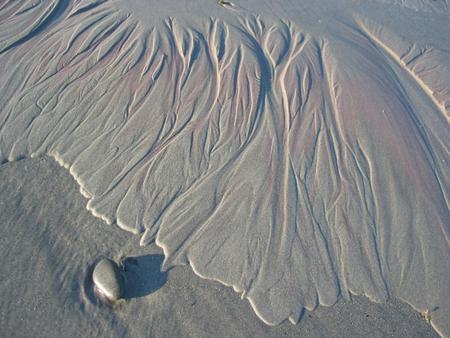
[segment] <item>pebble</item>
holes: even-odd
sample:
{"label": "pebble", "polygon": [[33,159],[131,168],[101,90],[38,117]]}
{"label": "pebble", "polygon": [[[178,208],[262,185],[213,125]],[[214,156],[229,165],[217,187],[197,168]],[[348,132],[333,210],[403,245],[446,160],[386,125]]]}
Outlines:
{"label": "pebble", "polygon": [[94,286],[101,296],[105,297],[107,301],[116,301],[123,298],[125,290],[124,279],[118,266],[115,262],[109,259],[104,258],[98,262],[94,269],[92,277]]}

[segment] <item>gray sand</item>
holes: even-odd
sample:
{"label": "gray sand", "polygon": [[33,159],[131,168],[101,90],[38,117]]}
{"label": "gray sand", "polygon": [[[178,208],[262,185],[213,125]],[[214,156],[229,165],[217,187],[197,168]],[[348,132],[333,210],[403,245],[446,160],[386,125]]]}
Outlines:
{"label": "gray sand", "polygon": [[[450,1],[444,0],[236,0],[223,7],[214,0],[6,0],[0,3],[0,163],[50,155],[75,178],[90,213],[111,225],[129,231],[129,247],[156,245],[164,251],[163,269],[188,265],[197,276],[228,286],[249,303],[257,316],[266,324],[297,323],[306,312],[360,295],[381,303],[395,297],[409,303],[417,312],[429,312],[431,325],[439,334],[450,336],[450,98]],[[68,290],[73,280],[64,277],[84,259],[94,264],[101,248],[113,248],[118,240],[105,231],[93,234],[90,225],[76,221],[65,234],[55,213],[54,232],[33,219],[33,228],[20,234],[21,241],[7,241],[4,251],[15,249],[11,243],[35,243],[37,251],[21,250],[15,254],[34,262],[32,273],[48,255],[55,265],[43,266],[47,274],[60,276]],[[36,200],[43,203],[49,195],[65,193],[56,187]],[[3,226],[2,231],[15,233],[16,221]],[[44,252],[53,244],[59,247],[57,255]],[[82,217],[69,208],[63,209],[74,219]],[[80,242],[83,249],[63,250]],[[145,293],[145,288],[136,287],[134,294]],[[78,309],[87,314],[90,305]],[[135,311],[136,321],[144,313]]]}
{"label": "gray sand", "polygon": [[[85,208],[86,201],[78,192],[79,187],[69,174],[51,159],[41,158],[0,165],[0,258],[0,296],[2,303],[0,310],[0,337],[76,337],[80,336],[137,337],[292,337],[296,336],[321,337],[437,337],[432,328],[408,305],[391,299],[385,304],[376,304],[363,297],[354,297],[352,301],[340,303],[330,308],[322,306],[312,313],[306,312],[300,324],[294,325],[287,322],[275,327],[264,324],[256,316],[247,301],[242,301],[234,291],[216,282],[204,280],[196,276],[188,266],[171,269],[167,274],[159,273],[159,267],[162,262],[161,252],[154,246],[142,248],[138,246],[138,239],[92,216]],[[86,278],[96,259],[101,255],[117,258],[121,255],[138,258],[139,269],[131,261],[129,275],[132,279],[127,301],[115,310],[99,304],[92,295]]]}

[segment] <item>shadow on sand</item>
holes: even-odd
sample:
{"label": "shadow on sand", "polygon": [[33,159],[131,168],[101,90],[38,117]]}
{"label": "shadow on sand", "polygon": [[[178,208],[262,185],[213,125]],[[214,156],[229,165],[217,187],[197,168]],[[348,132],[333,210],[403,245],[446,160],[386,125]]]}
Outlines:
{"label": "shadow on sand", "polygon": [[123,272],[126,279],[126,286],[125,299],[129,299],[143,297],[154,292],[163,286],[167,280],[167,273],[160,271],[164,256],[162,255],[142,255],[144,256],[127,257],[123,262]]}

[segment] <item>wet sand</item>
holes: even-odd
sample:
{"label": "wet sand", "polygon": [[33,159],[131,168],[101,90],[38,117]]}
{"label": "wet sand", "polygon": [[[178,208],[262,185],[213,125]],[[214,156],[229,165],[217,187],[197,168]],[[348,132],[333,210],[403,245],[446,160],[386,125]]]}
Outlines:
{"label": "wet sand", "polygon": [[[230,337],[292,337],[296,336],[321,337],[367,336],[376,337],[438,337],[431,326],[407,304],[392,299],[385,304],[374,303],[363,297],[353,297],[352,301],[342,302],[332,307],[320,307],[312,312],[306,312],[297,326],[287,322],[275,327],[266,325],[258,319],[247,301],[243,301],[233,290],[216,282],[204,280],[195,275],[189,266],[175,267],[167,273],[159,272],[162,259],[161,250],[154,246],[142,248],[138,245],[139,239],[92,216],[85,208],[86,200],[79,192],[79,187],[70,175],[50,158],[39,158],[0,165],[0,212],[2,216],[0,238],[0,276],[0,295],[2,302],[0,313],[0,334],[6,337],[75,337],[81,334],[88,336],[128,337]],[[88,277],[93,265],[102,256],[117,258],[121,256],[137,258],[138,268],[129,263],[127,300],[115,311],[101,304],[93,297],[91,284]]]}
{"label": "wet sand", "polygon": [[[51,157],[75,179],[89,212],[112,228],[126,230],[130,247],[162,248],[163,271],[187,266],[198,276],[231,288],[250,305],[258,318],[267,325],[299,322],[306,312],[362,296],[380,304],[398,298],[427,315],[437,334],[450,335],[450,170],[450,34],[450,6],[448,0],[304,0],[242,0],[219,4],[215,1],[93,0],[6,1],[0,2],[0,163],[6,165],[27,158]],[[38,264],[49,254],[44,238],[50,236],[49,243],[63,248],[81,240],[91,254],[92,265],[101,254],[99,248],[114,245],[116,239],[108,233],[92,234],[90,227],[77,222],[69,232],[60,234],[39,224],[23,234],[23,241],[33,241],[35,253],[18,250]],[[51,256],[58,268],[46,267],[48,273],[62,275],[75,268],[81,254],[75,249],[65,256]],[[8,232],[17,225],[11,221],[1,229]],[[64,280],[71,291],[76,286],[70,280]],[[51,199],[57,188],[42,196]],[[32,211],[44,206],[30,204]],[[83,302],[92,297],[85,291]],[[153,264],[149,257],[142,264]]]}

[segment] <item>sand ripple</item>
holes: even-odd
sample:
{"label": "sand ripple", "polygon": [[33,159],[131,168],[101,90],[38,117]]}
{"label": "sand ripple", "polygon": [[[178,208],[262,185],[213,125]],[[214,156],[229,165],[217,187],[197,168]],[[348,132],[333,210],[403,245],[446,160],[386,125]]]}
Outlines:
{"label": "sand ripple", "polygon": [[[397,295],[420,310],[431,310],[432,323],[442,334],[450,333],[449,169],[450,61],[450,48],[406,39],[378,23],[379,18],[354,12],[349,8],[335,17],[321,17],[324,3],[317,1],[317,19],[326,21],[325,27],[302,25],[302,20],[257,16],[238,6],[211,16],[153,17],[145,21],[142,13],[127,11],[115,1],[46,1],[4,1],[0,7],[0,162],[49,154],[70,171],[89,200],[88,208],[94,215],[134,233],[142,234],[141,245],[155,240],[165,250],[165,267],[190,263],[197,274],[231,286],[249,300],[262,321],[276,325],[287,318],[296,323],[304,308],[333,304],[350,293],[366,295],[378,302]],[[433,6],[433,11],[446,12],[448,3],[444,7]]]}

